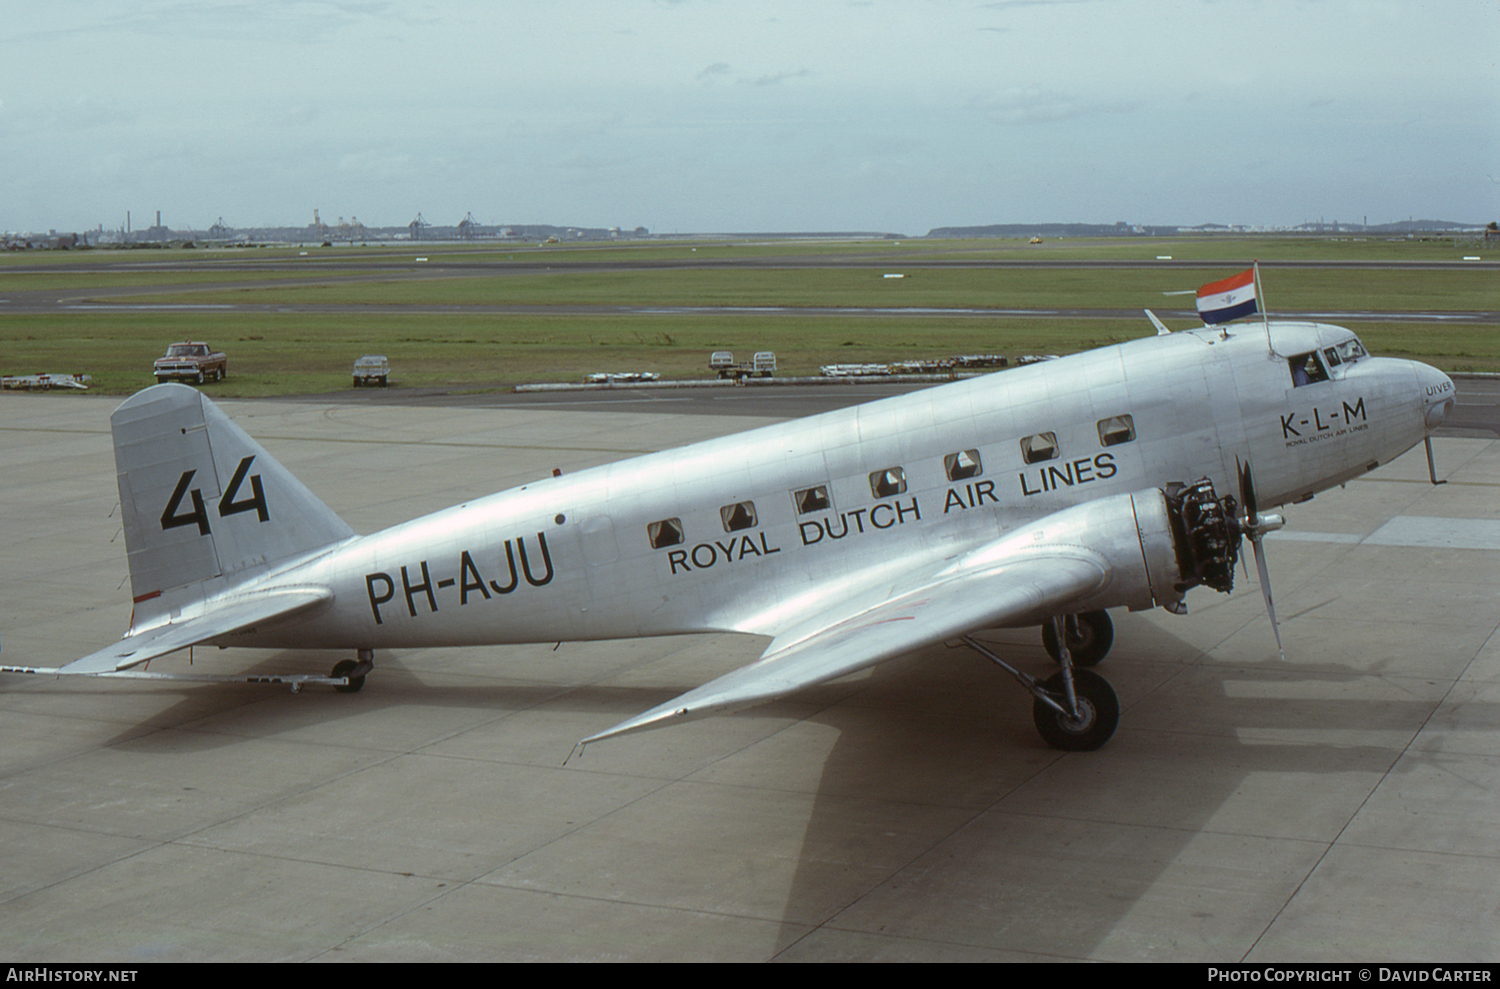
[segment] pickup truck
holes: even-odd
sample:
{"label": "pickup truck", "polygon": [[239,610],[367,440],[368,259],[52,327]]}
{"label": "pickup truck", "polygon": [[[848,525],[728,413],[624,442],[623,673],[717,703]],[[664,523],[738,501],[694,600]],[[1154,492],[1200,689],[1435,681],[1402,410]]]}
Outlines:
{"label": "pickup truck", "polygon": [[382,387],[387,386],[389,373],[389,363],[387,357],[383,355],[365,355],[360,357],[354,362],[352,372],[352,383],[354,387],[376,384]]}
{"label": "pickup truck", "polygon": [[201,384],[207,379],[222,380],[227,374],[227,356],[222,352],[215,352],[204,342],[184,341],[168,346],[165,356],[155,360],[153,371],[159,384],[173,379],[188,380]]}

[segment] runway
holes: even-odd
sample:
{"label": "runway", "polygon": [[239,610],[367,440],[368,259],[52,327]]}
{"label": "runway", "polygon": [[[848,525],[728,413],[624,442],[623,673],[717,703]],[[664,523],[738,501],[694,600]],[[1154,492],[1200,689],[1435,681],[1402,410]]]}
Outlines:
{"label": "runway", "polygon": [[[937,647],[755,710],[601,743],[568,760],[576,740],[756,658],[764,640],[726,636],[383,653],[363,692],[0,676],[0,954],[30,962],[277,961],[1367,961],[1496,962],[1500,956],[1500,454],[1492,385],[1460,382],[1460,423],[1434,441],[1440,486],[1430,486],[1422,449],[1285,513],[1288,527],[1267,540],[1288,662],[1279,661],[1252,573],[1228,596],[1193,590],[1188,614],[1116,614],[1116,648],[1100,668],[1121,696],[1121,728],[1101,752],[1065,754],[1046,748],[1031,727],[1030,698],[971,651]],[[361,533],[528,480],[771,422],[859,391],[829,387],[809,396],[576,393],[544,404],[511,396],[224,401],[220,406]],[[0,662],[49,665],[80,657],[121,634],[131,611],[108,423],[116,398],[1,394]],[[335,658],[320,653],[197,649],[195,671],[325,672]],[[1033,630],[984,636],[1034,674],[1050,665]],[[186,670],[187,655],[152,667]]]}

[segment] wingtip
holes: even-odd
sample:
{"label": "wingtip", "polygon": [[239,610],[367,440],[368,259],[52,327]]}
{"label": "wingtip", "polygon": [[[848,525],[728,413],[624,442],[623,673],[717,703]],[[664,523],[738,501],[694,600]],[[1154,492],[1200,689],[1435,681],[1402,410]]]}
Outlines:
{"label": "wingtip", "polygon": [[604,731],[582,739],[576,748],[580,751],[585,747],[599,741],[694,719],[711,712],[700,709],[696,710],[673,703],[658,707],[621,722]]}

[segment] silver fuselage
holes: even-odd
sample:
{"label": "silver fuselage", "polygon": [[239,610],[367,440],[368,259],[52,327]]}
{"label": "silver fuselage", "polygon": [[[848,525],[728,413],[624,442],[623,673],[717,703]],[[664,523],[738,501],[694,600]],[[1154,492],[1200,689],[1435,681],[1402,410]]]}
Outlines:
{"label": "silver fuselage", "polygon": [[[1320,350],[1354,338],[1347,330],[1318,323],[1271,324],[1251,323],[1147,338],[526,484],[227,580],[207,582],[173,607],[186,614],[213,599],[300,586],[332,589],[332,602],[302,620],[218,639],[221,645],[363,648],[557,641],[729,630],[773,635],[827,609],[829,603],[881,579],[952,558],[1045,516],[1109,496],[1206,478],[1232,491],[1238,462],[1252,462],[1262,507],[1303,499],[1383,464],[1424,439],[1429,409],[1453,398],[1452,382],[1438,371],[1413,361],[1365,357],[1330,368],[1327,380],[1295,385],[1286,355]],[[1133,436],[1120,439],[1125,415]],[[804,495],[821,487],[827,500]]]}

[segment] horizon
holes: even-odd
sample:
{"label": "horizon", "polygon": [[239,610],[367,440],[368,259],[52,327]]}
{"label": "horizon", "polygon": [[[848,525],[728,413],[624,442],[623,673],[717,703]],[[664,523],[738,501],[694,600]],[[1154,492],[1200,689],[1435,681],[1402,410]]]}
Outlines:
{"label": "horizon", "polygon": [[[1072,236],[1108,236],[1112,229],[1121,228],[1124,236],[1245,234],[1309,234],[1348,231],[1451,233],[1476,232],[1494,228],[1495,221],[1468,222],[1434,218],[1409,219],[1377,223],[1319,219],[1291,226],[1271,227],[1211,221],[1194,225],[1083,221],[1010,221],[945,225],[921,232],[865,230],[712,230],[661,232],[638,227],[543,223],[473,223],[476,232],[469,235],[406,238],[400,231],[410,231],[411,224],[384,225],[327,223],[303,225],[284,223],[244,227],[223,224],[223,236],[232,238],[257,231],[306,232],[309,239],[333,239],[341,243],[354,233],[357,239],[419,243],[425,241],[521,241],[542,231],[575,232],[581,235],[617,235],[621,239],[720,237],[864,237],[901,239],[1016,237],[1060,227],[1099,228],[1088,232],[1074,232]],[[29,238],[80,236],[89,244],[158,243],[160,239],[192,234],[212,243],[216,224],[208,227],[181,227],[162,222],[144,228],[137,225],[83,230],[0,230],[0,237],[13,241]],[[424,223],[422,230],[463,230],[462,221],[452,224]],[[1007,228],[1005,233],[982,233],[995,228]],[[502,234],[508,230],[534,231],[530,233]],[[89,242],[88,237],[102,235],[106,239]]]}

